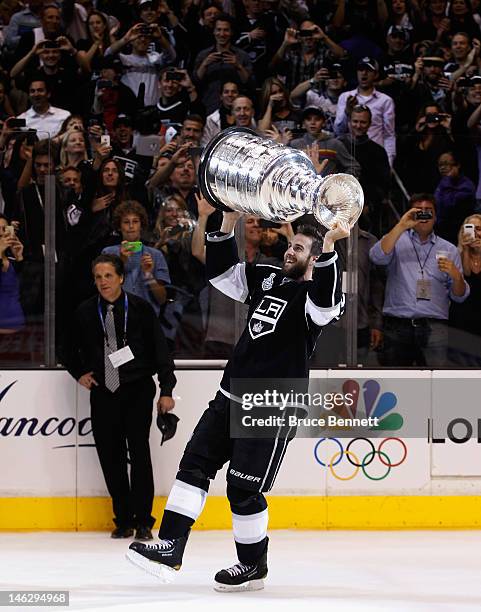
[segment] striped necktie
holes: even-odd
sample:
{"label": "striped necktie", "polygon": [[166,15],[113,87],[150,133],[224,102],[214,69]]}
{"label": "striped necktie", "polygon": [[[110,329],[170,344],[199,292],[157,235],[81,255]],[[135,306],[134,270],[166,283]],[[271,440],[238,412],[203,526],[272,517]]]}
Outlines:
{"label": "striped necktie", "polygon": [[105,377],[105,387],[112,392],[114,392],[120,387],[119,373],[117,368],[114,368],[108,356],[117,350],[117,341],[113,311],[113,304],[108,304],[105,320],[106,338],[104,338],[104,355]]}

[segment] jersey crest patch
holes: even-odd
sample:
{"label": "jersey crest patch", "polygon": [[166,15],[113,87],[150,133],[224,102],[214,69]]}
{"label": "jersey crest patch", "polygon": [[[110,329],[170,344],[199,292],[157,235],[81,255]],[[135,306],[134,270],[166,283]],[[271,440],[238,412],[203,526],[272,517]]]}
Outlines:
{"label": "jersey crest patch", "polygon": [[272,273],[262,281],[262,287],[263,291],[268,291],[273,287],[274,281],[276,274]]}
{"label": "jersey crest patch", "polygon": [[287,301],[273,296],[265,296],[258,305],[250,318],[248,326],[250,335],[254,340],[260,337],[274,332],[278,321],[280,318],[287,304]]}

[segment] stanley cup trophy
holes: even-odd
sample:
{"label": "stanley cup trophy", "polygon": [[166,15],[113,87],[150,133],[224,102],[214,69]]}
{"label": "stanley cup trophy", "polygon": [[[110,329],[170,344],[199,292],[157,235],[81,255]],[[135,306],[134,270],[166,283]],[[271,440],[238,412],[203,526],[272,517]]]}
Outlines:
{"label": "stanley cup trophy", "polygon": [[348,174],[333,174],[323,178],[317,174],[312,162],[305,153],[260,136],[250,129],[233,127],[225,130],[211,140],[202,154],[199,170],[199,183],[202,194],[210,204],[222,211],[236,211],[257,216],[267,220],[284,223],[293,221],[304,214],[311,213],[326,228],[331,229],[337,221],[346,221],[352,228],[362,212],[364,199],[362,189],[356,178]]}

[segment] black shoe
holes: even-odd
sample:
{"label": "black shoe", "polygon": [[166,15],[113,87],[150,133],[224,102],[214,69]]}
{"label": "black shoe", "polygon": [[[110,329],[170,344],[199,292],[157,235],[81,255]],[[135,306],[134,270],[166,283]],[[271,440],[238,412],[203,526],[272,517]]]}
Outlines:
{"label": "black shoe", "polygon": [[153,538],[152,533],[150,528],[145,526],[139,526],[136,531],[135,536],[135,540],[140,541],[145,541],[152,540]]}
{"label": "black shoe", "polygon": [[133,528],[120,527],[116,527],[112,532],[111,534],[111,538],[115,539],[128,538],[132,537],[134,535],[134,531]]}
{"label": "black shoe", "polygon": [[181,568],[183,554],[189,533],[185,536],[177,539],[169,540],[161,540],[155,544],[144,544],[140,542],[135,542],[130,545],[126,555],[128,560],[145,571],[159,578],[163,583],[169,583],[173,581],[175,577],[175,572]]}
{"label": "black shoe", "polygon": [[267,563],[267,550],[257,562],[258,563],[250,564],[238,563],[232,567],[219,571],[215,576],[214,590],[222,592],[249,591],[260,590],[264,588],[264,578],[266,578],[268,572]]}

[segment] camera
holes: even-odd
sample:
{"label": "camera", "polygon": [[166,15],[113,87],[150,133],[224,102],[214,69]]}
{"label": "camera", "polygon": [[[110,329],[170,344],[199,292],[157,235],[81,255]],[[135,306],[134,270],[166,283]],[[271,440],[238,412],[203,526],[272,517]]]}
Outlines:
{"label": "camera", "polygon": [[440,114],[436,113],[429,113],[425,115],[426,119],[426,123],[437,123],[441,122],[442,118],[442,117]]}
{"label": "camera", "polygon": [[433,214],[431,210],[427,210],[423,211],[417,211],[415,216],[416,220],[428,220],[433,218]]}
{"label": "camera", "polygon": [[99,79],[96,84],[97,89],[106,89],[115,87],[113,82],[109,80]]}
{"label": "camera", "polygon": [[60,43],[57,41],[55,41],[47,40],[43,42],[43,49],[60,49]]}
{"label": "camera", "polygon": [[173,81],[177,81],[179,82],[183,80],[184,76],[184,74],[174,69],[170,69],[166,71],[166,77],[171,80]]}
{"label": "camera", "polygon": [[7,124],[9,129],[17,129],[26,128],[26,120],[24,119],[15,118],[11,118],[7,120]]}
{"label": "camera", "polygon": [[306,38],[314,36],[315,30],[311,29],[302,29],[304,30],[299,30],[299,34],[298,34],[300,38]]}
{"label": "camera", "polygon": [[150,26],[143,24],[142,24],[138,31],[141,36],[149,36],[152,34],[152,30]]}

